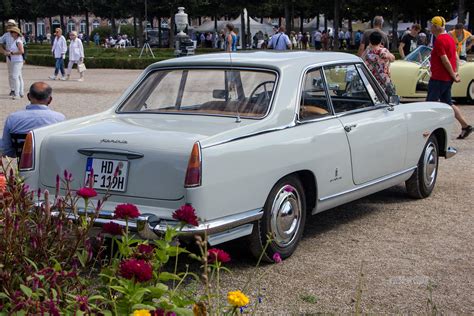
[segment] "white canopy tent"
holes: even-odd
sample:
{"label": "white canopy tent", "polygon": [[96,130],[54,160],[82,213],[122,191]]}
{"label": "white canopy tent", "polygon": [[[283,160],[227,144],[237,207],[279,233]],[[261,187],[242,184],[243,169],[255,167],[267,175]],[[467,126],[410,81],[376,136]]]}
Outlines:
{"label": "white canopy tent", "polygon": [[[455,18],[451,20],[446,22],[446,25],[450,27],[454,27],[457,23],[458,25],[458,17],[455,17]],[[465,25],[466,27],[468,26],[469,16],[469,12],[467,12],[466,15],[465,21]]]}
{"label": "white canopy tent", "polygon": [[[319,27],[317,24],[317,17],[314,17],[310,22],[306,23],[303,24],[303,31],[306,32],[313,32],[317,29],[321,29],[320,30],[324,29],[324,15],[320,15],[319,23]],[[329,21],[328,19],[328,27],[332,27],[332,21]]]}
{"label": "white canopy tent", "polygon": [[[259,22],[250,17],[249,19],[250,21],[250,33],[253,35],[259,32],[260,30],[263,34],[267,33],[268,35],[272,35],[273,33],[273,26],[266,24],[259,23]],[[235,28],[239,30],[239,34],[242,32],[241,27],[242,29],[241,16],[240,14],[235,20],[231,21]],[[247,28],[247,20],[245,20],[245,28]]]}
{"label": "white canopy tent", "polygon": [[[208,20],[199,26],[194,28],[194,31],[202,33],[203,32],[214,32],[215,30],[215,21],[211,20]],[[218,20],[217,23],[217,30],[218,32],[224,28],[225,26],[229,21],[223,20]]]}

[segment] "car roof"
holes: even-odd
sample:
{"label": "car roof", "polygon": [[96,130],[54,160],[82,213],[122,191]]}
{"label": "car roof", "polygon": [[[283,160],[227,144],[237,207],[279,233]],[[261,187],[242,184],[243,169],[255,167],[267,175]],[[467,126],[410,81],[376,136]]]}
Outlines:
{"label": "car roof", "polygon": [[152,68],[157,67],[180,66],[178,67],[189,66],[246,66],[262,68],[280,69],[288,67],[305,68],[309,66],[320,64],[325,64],[333,62],[361,62],[360,58],[352,54],[336,52],[302,51],[275,51],[248,51],[229,53],[214,53],[184,57],[171,59],[156,63],[151,66]]}

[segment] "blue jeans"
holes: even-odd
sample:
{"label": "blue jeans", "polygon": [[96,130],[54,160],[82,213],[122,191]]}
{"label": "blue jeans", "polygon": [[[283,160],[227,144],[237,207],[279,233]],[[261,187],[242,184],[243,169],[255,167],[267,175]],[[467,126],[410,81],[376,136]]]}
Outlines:
{"label": "blue jeans", "polygon": [[446,81],[436,80],[430,79],[429,83],[428,84],[428,92],[427,96],[426,101],[439,101],[447,104],[452,105],[451,90],[451,89],[453,82],[451,81]]}
{"label": "blue jeans", "polygon": [[55,70],[54,75],[57,76],[60,70],[62,76],[64,77],[65,75],[64,63],[64,59],[62,58],[55,58]]}

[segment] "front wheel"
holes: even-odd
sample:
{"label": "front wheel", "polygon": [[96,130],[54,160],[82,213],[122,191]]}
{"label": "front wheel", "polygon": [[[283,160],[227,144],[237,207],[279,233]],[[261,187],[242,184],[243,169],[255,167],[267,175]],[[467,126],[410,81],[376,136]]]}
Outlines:
{"label": "front wheel", "polygon": [[[263,216],[255,225],[250,240],[250,248],[253,254],[257,259],[262,255],[262,259],[268,262],[272,262],[274,253],[279,253],[282,258],[287,258],[294,252],[302,235],[306,218],[306,206],[305,193],[302,184],[298,177],[294,176],[287,176],[279,181],[272,189],[265,203]],[[271,240],[266,248],[268,237]]]}
{"label": "front wheel", "polygon": [[435,186],[438,170],[439,153],[437,140],[435,136],[431,135],[426,144],[418,163],[417,168],[412,175],[406,182],[406,187],[409,195],[414,198],[421,199],[430,196]]}
{"label": "front wheel", "polygon": [[473,102],[474,102],[474,80],[471,80],[470,84],[468,86],[467,93],[467,97],[468,101]]}

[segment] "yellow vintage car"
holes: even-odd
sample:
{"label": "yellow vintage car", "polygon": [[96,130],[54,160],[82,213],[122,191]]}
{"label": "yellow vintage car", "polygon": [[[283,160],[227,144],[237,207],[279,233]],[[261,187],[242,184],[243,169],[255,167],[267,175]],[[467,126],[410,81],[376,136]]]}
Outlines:
{"label": "yellow vintage car", "polygon": [[[391,64],[391,77],[396,89],[398,95],[404,98],[426,98],[429,79],[430,79],[430,60],[431,48],[426,46],[419,46],[418,48],[406,56],[404,60],[398,60]],[[461,83],[454,83],[452,87],[452,98],[467,98],[470,102],[474,101],[474,63],[470,62],[461,61],[459,68],[459,72],[461,79]]]}

